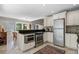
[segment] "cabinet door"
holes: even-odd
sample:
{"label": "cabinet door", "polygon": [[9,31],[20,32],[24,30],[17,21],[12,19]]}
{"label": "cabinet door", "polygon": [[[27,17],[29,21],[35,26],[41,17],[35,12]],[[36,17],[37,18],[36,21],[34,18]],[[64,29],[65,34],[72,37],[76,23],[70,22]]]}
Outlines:
{"label": "cabinet door", "polygon": [[44,22],[44,26],[47,26],[47,19],[45,17]]}
{"label": "cabinet door", "polygon": [[44,26],[53,26],[53,17],[52,16],[50,17],[46,17],[44,20]]}
{"label": "cabinet door", "polygon": [[74,11],[68,12],[67,17],[67,25],[79,25],[79,10]]}
{"label": "cabinet door", "polygon": [[22,24],[21,23],[17,23],[16,26],[16,30],[22,30]]}
{"label": "cabinet door", "polygon": [[70,43],[71,35],[69,34],[65,34],[65,46],[69,48],[70,47]]}
{"label": "cabinet door", "polygon": [[49,32],[47,35],[48,37],[47,41],[51,43],[53,43],[53,33]]}
{"label": "cabinet door", "polygon": [[65,46],[69,48],[76,49],[77,49],[77,35],[75,34],[65,34]]}
{"label": "cabinet door", "polygon": [[70,43],[70,48],[77,49],[77,35],[75,34],[71,34]]}
{"label": "cabinet door", "polygon": [[47,39],[47,34],[46,31],[43,35],[44,42],[46,42],[48,38]]}
{"label": "cabinet door", "polygon": [[45,43],[46,41],[49,42],[53,43],[53,31],[52,33],[48,32],[47,32],[43,34],[43,38]]}
{"label": "cabinet door", "polygon": [[50,26],[50,18],[49,17],[45,20],[47,20],[47,26]]}

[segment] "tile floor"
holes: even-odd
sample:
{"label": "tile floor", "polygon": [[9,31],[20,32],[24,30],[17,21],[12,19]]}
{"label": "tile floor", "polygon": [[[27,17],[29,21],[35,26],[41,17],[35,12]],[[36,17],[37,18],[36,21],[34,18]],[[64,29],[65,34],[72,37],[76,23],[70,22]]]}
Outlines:
{"label": "tile floor", "polygon": [[52,45],[54,44],[48,43],[44,43],[44,44],[36,48],[33,48],[27,51],[21,52],[19,49],[15,48],[17,49],[8,50],[6,49],[6,45],[2,46],[0,46],[0,54],[32,54],[38,51],[42,48],[46,46],[46,45],[50,45],[58,48],[66,51],[66,54],[77,54],[77,50],[70,49],[66,48],[62,48],[57,46]]}

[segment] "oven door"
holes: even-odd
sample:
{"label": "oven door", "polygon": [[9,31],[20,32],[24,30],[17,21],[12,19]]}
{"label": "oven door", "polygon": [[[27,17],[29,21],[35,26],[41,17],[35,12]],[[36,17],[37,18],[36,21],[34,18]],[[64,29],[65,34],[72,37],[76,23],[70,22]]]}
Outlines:
{"label": "oven door", "polygon": [[24,43],[26,44],[31,42],[35,40],[35,35],[27,35],[25,36],[24,37]]}
{"label": "oven door", "polygon": [[36,41],[43,41],[43,35],[41,33],[40,35],[36,35]]}
{"label": "oven door", "polygon": [[36,38],[35,43],[35,47],[39,46],[43,44],[43,33],[39,33],[37,34],[36,32]]}

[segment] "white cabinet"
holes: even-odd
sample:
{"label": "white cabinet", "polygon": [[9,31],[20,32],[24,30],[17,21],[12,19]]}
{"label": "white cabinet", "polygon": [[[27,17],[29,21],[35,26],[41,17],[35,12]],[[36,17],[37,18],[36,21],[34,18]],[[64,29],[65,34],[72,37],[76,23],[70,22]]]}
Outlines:
{"label": "white cabinet", "polygon": [[53,43],[53,32],[45,32],[43,36],[44,38],[44,42],[47,42],[45,41],[52,43]]}
{"label": "white cabinet", "polygon": [[25,35],[21,34],[18,33],[17,35],[18,47],[21,51],[24,51],[34,47],[35,45],[35,41],[30,42],[28,43],[24,43],[24,36]]}
{"label": "white cabinet", "polygon": [[55,19],[66,18],[66,11],[61,13],[55,14],[53,15],[53,19]]}
{"label": "white cabinet", "polygon": [[27,44],[24,44],[23,50],[27,50],[33,48],[35,46],[35,42],[34,41]]}
{"label": "white cabinet", "polygon": [[65,45],[66,47],[70,47],[70,44],[71,34],[65,34]]}
{"label": "white cabinet", "polygon": [[72,11],[67,13],[67,25],[79,25],[79,10],[75,10],[77,11]]}
{"label": "white cabinet", "polygon": [[44,18],[44,26],[53,26],[53,16],[49,17]]}
{"label": "white cabinet", "polygon": [[65,24],[66,22],[66,16],[67,12],[66,11],[56,14],[53,15],[53,20],[63,18],[65,19]]}
{"label": "white cabinet", "polygon": [[47,40],[47,34],[48,33],[44,32],[43,37],[44,42],[48,41]]}
{"label": "white cabinet", "polygon": [[47,26],[47,20],[48,19],[44,18],[44,26]]}
{"label": "white cabinet", "polygon": [[66,33],[65,36],[65,46],[69,48],[76,49],[77,49],[77,38],[78,38],[76,34],[72,34]]}
{"label": "white cabinet", "polygon": [[48,38],[47,41],[51,43],[53,43],[53,33],[51,32],[46,33],[48,34]]}
{"label": "white cabinet", "polygon": [[[26,22],[16,22],[16,26],[15,24],[16,30],[30,30],[30,24],[32,23]],[[31,28],[33,26],[32,24]]]}
{"label": "white cabinet", "polygon": [[78,38],[76,34],[71,34],[71,40],[70,38],[71,44],[71,48],[73,48],[77,49],[77,38]]}

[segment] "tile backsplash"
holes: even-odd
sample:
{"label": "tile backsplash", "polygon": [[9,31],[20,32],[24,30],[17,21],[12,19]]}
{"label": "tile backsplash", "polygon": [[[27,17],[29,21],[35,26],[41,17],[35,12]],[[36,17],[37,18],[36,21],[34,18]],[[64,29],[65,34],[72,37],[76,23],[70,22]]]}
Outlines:
{"label": "tile backsplash", "polygon": [[68,25],[70,26],[66,26],[66,33],[73,33],[78,34],[79,32],[79,25]]}
{"label": "tile backsplash", "polygon": [[46,26],[44,27],[45,31],[49,32],[53,32],[53,26]]}

